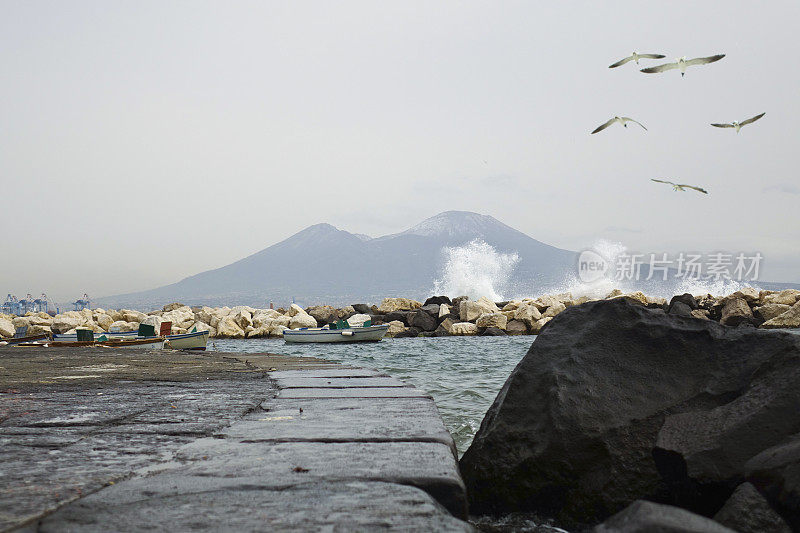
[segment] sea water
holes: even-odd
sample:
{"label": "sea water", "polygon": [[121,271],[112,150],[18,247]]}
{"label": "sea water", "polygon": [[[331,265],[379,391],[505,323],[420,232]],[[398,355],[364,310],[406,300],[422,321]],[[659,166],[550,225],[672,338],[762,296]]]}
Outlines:
{"label": "sea water", "polygon": [[529,349],[536,336],[508,336],[504,337],[453,337],[385,339],[377,343],[349,344],[293,344],[275,339],[258,339],[236,340],[212,339],[209,348],[220,351],[243,352],[266,352],[297,356],[311,356],[354,366],[374,368],[426,391],[432,395],[447,428],[453,436],[460,455],[467,449],[485,414],[512,371]]}

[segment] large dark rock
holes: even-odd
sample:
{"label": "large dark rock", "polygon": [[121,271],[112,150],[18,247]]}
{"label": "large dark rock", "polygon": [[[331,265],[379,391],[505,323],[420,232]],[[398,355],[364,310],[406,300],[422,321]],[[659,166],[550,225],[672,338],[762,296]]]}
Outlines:
{"label": "large dark rock", "polygon": [[736,532],[710,519],[676,507],[641,500],[635,502],[622,511],[611,517],[603,523],[593,529],[593,533],[736,533]]}
{"label": "large dark rock", "polygon": [[380,314],[370,314],[370,318],[372,322],[373,325],[377,325],[384,324],[388,322],[386,315]]}
{"label": "large dark rock", "polygon": [[418,309],[408,314],[407,321],[408,325],[412,327],[418,328],[423,331],[434,331],[438,325],[437,319],[427,312],[421,309]]}
{"label": "large dark rock", "polygon": [[659,432],[653,454],[657,466],[678,504],[705,514],[712,514],[724,503],[731,491],[745,479],[747,461],[767,449],[790,438],[800,431],[800,357],[800,348],[791,342],[799,337],[791,336],[787,341],[769,339],[770,356],[751,376],[744,376],[742,388],[720,405],[669,415]]}
{"label": "large dark rock", "polygon": [[692,310],[698,309],[698,304],[695,298],[690,293],[685,293],[685,294],[673,296],[669,303],[667,311],[672,313],[672,308],[675,303],[679,302],[687,306]]}
{"label": "large dark rock", "polygon": [[428,306],[426,305],[434,304],[438,305],[445,304],[449,306],[452,305],[451,299],[446,296],[432,296],[425,300],[423,306]]}
{"label": "large dark rock", "polygon": [[438,317],[440,310],[440,305],[438,304],[429,304],[422,306],[420,309],[426,312],[435,318],[439,318]]}
{"label": "large dark rock", "polygon": [[[503,386],[460,464],[474,514],[535,511],[558,518],[563,524],[597,522],[641,498],[672,503],[680,471],[663,480],[653,456],[659,433],[668,417],[682,413],[704,412],[730,403],[751,389],[770,386],[769,379],[759,379],[775,368],[800,369],[800,337],[789,334],[723,327],[715,322],[671,315],[616,299],[570,307],[551,321]],[[745,400],[729,409],[748,423],[741,426],[747,432],[772,419],[793,396],[779,380],[772,392],[777,399],[774,412],[760,417],[757,410],[772,411],[772,407],[754,404],[748,412]],[[741,446],[737,441],[739,427],[734,425],[722,438],[724,453],[735,456],[738,467],[768,444],[769,438],[744,437]],[[701,506],[718,505],[707,514],[714,514],[737,486],[711,483]],[[782,428],[769,429],[777,438],[794,427],[800,408],[792,414],[783,409]],[[768,394],[750,397],[767,402]]]}
{"label": "large dark rock", "polygon": [[441,321],[438,326],[434,333],[434,336],[441,337],[447,336],[451,336],[450,329],[454,322],[449,316],[442,321]]}
{"label": "large dark rock", "polygon": [[408,316],[411,311],[403,310],[399,310],[397,311],[393,311],[386,314],[386,322],[397,321],[401,322],[407,326],[409,325],[408,320]]}
{"label": "large dark rock", "polygon": [[479,334],[482,336],[507,336],[508,334],[503,330],[499,328],[495,327],[487,327]]}
{"label": "large dark rock", "polygon": [[752,484],[743,482],[734,492],[719,512],[714,516],[714,520],[740,533],[791,533],[789,526],[771,506]]}
{"label": "large dark rock", "polygon": [[419,336],[424,331],[419,328],[415,327],[409,327],[404,331],[399,333],[394,336],[395,339],[400,338],[415,338]]}
{"label": "large dark rock", "polygon": [[786,442],[763,451],[748,461],[745,466],[747,480],[759,489],[761,493],[765,495],[773,506],[788,520],[794,531],[800,531],[800,435],[796,435]]}
{"label": "large dark rock", "polygon": [[668,313],[672,315],[683,316],[687,317],[691,316],[692,310],[690,306],[685,303],[681,301],[675,301],[670,304]]}
{"label": "large dark rock", "polygon": [[372,313],[372,309],[369,305],[365,304],[352,304],[352,306],[356,312],[356,313],[363,314],[370,314]]}
{"label": "large dark rock", "polygon": [[721,324],[731,326],[737,326],[744,322],[750,321],[753,317],[752,312],[747,302],[744,298],[728,298],[723,305],[721,312]]}

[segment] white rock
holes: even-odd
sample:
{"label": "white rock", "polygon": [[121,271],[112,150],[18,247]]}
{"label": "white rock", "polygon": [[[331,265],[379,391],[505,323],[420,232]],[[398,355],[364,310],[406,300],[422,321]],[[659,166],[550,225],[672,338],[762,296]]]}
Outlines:
{"label": "white rock", "polygon": [[371,319],[370,315],[366,314],[356,314],[347,319],[347,322],[353,327],[361,327],[366,321]]}
{"label": "white rock", "polygon": [[563,303],[557,302],[556,304],[547,308],[542,317],[547,317],[551,318],[564,311],[566,307]]}
{"label": "white rock", "polygon": [[452,324],[450,331],[451,335],[458,336],[472,336],[478,334],[478,326],[470,322],[460,322]]}
{"label": "white rock", "polygon": [[489,313],[495,313],[500,311],[498,307],[492,302],[484,297],[476,301],[469,301],[471,300],[462,301],[460,305],[459,315],[461,322],[475,322],[481,315]]}
{"label": "white rock", "polygon": [[406,298],[385,298],[382,302],[378,309],[380,314],[385,314],[399,310],[412,310],[420,308],[422,305],[420,302]]}
{"label": "white rock", "polygon": [[508,320],[507,316],[500,312],[497,313],[493,313],[485,314],[479,317],[476,322],[476,326],[481,328],[495,327],[505,331]]}
{"label": "white rock", "polygon": [[548,308],[556,305],[560,303],[556,298],[550,295],[544,295],[537,298],[532,302],[539,310],[539,311],[544,312]]}
{"label": "white rock", "polygon": [[213,317],[216,311],[212,308],[207,306],[203,306],[195,315],[196,320],[200,321],[207,324],[210,324]]}
{"label": "white rock", "polygon": [[789,310],[792,306],[784,304],[769,303],[758,307],[754,309],[758,311],[765,321],[767,321],[779,316]]}
{"label": "white rock", "polygon": [[122,320],[129,322],[133,322],[140,323],[147,318],[147,315],[138,311],[132,310],[123,310],[123,316]]}
{"label": "white rock", "polygon": [[12,337],[15,333],[15,328],[11,321],[6,318],[0,318],[0,337]]}
{"label": "white rock", "polygon": [[549,322],[553,317],[544,317],[532,324],[530,331],[531,334],[539,334],[543,326]]}
{"label": "white rock", "polygon": [[108,329],[114,321],[107,313],[102,313],[95,316],[95,322],[102,328],[106,331],[108,331]]}
{"label": "white rock", "polygon": [[232,317],[226,316],[220,320],[216,329],[217,333],[217,337],[228,338],[244,338],[245,334],[243,330]]}
{"label": "white rock", "polygon": [[307,314],[303,308],[302,308],[298,305],[293,303],[290,307],[286,313],[286,316],[293,317],[299,314]]}
{"label": "white rock", "polygon": [[542,316],[537,306],[532,303],[526,303],[517,308],[514,319],[523,321],[529,327],[538,320],[542,318]]}
{"label": "white rock", "polygon": [[125,332],[128,331],[137,331],[139,326],[138,323],[123,321],[114,321],[110,326],[109,331],[113,329],[117,331]]}
{"label": "white rock", "polygon": [[290,317],[289,328],[293,329],[304,328],[310,328],[317,327],[317,323],[315,319],[311,316],[301,309],[301,312],[294,315],[295,316]]}
{"label": "white rock", "polygon": [[400,321],[391,321],[388,323],[389,327],[385,336],[392,337],[404,331],[405,331],[405,325]]}
{"label": "white rock", "polygon": [[439,318],[441,318],[451,313],[451,307],[446,304],[441,304],[439,310],[439,315],[438,313]]}
{"label": "white rock", "polygon": [[214,329],[209,325],[201,321],[197,321],[189,328],[187,328],[187,331],[191,331],[193,330],[197,332],[209,331],[209,336],[214,336],[216,332],[212,330]]}
{"label": "white rock", "polygon": [[28,335],[51,334],[52,332],[49,326],[35,324],[30,326],[27,332],[27,336]]}
{"label": "white rock", "polygon": [[83,317],[79,318],[68,316],[58,315],[53,321],[51,325],[51,330],[56,333],[65,333],[70,330],[82,325],[86,323]]}
{"label": "white rock", "polygon": [[349,305],[337,310],[337,314],[338,318],[343,319],[356,313],[355,309],[351,306]]}
{"label": "white rock", "polygon": [[31,325],[29,321],[29,317],[15,317],[11,319],[12,324],[14,328],[25,327],[30,327]]}
{"label": "white rock", "polygon": [[252,317],[252,323],[255,328],[261,328],[264,324],[270,320],[282,316],[276,310],[272,309],[258,309]]}
{"label": "white rock", "polygon": [[753,304],[758,302],[760,298],[760,291],[754,288],[750,287],[745,288],[737,291],[730,295],[732,297],[737,297],[742,298],[749,304]]}
{"label": "white rock", "polygon": [[278,324],[272,326],[269,331],[269,336],[272,337],[283,337],[283,333],[286,329],[290,329],[285,326]]}
{"label": "white rock", "polygon": [[237,309],[239,310],[234,310],[225,318],[230,318],[243,330],[249,326],[253,326],[252,317],[251,313],[245,309]]}
{"label": "white rock", "polygon": [[765,328],[800,328],[800,300],[787,311],[763,323],[760,327]]}
{"label": "white rock", "polygon": [[800,298],[800,291],[793,289],[788,289],[775,293],[765,295],[763,299],[763,303],[774,303],[788,305],[794,305]]}

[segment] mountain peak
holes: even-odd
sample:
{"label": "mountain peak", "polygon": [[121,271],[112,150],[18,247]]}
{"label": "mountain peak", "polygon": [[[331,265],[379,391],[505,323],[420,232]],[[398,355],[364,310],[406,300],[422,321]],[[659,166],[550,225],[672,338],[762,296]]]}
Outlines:
{"label": "mountain peak", "polygon": [[466,211],[445,211],[425,220],[413,227],[397,235],[443,236],[482,235],[490,228],[507,227],[492,216]]}

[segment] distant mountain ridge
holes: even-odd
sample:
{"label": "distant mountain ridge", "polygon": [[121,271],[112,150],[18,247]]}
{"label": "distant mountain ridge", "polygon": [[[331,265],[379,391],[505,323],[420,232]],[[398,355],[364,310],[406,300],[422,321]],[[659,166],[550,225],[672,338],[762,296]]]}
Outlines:
{"label": "distant mountain ridge", "polygon": [[488,215],[459,211],[447,211],[430,218],[403,232],[374,238],[345,231],[325,223],[315,224],[278,243],[229,265],[190,276],[176,283],[146,291],[97,299],[97,304],[116,307],[155,308],[174,300],[193,305],[250,305],[262,307],[271,301],[283,305],[293,299],[303,304],[325,303],[347,304],[359,301],[372,303],[388,296],[403,296],[423,298],[430,294],[443,265],[443,248],[463,245],[475,239],[481,239],[501,253],[515,253],[520,257],[514,275],[515,288],[555,283],[568,268],[574,268],[576,257],[574,252],[560,249],[538,241]]}
{"label": "distant mountain ridge", "polygon": [[[146,291],[96,299],[94,305],[113,308],[155,309],[174,301],[192,305],[224,306],[249,305],[262,308],[273,302],[279,307],[295,301],[303,306],[317,304],[344,305],[355,303],[379,303],[384,297],[401,296],[422,300],[433,293],[435,280],[441,276],[445,260],[444,248],[462,246],[478,238],[502,254],[516,254],[519,259],[514,268],[509,291],[515,296],[562,292],[570,276],[575,277],[578,254],[542,243],[488,215],[462,211],[447,211],[427,219],[403,232],[373,238],[344,231],[326,223],[312,225],[284,240],[229,265],[190,276],[176,283]],[[662,280],[639,281],[627,290],[641,290],[650,295],[669,295],[683,292],[678,279]],[[768,289],[800,288],[799,284],[758,282],[758,286]],[[648,266],[642,265],[642,280],[647,277]]]}

